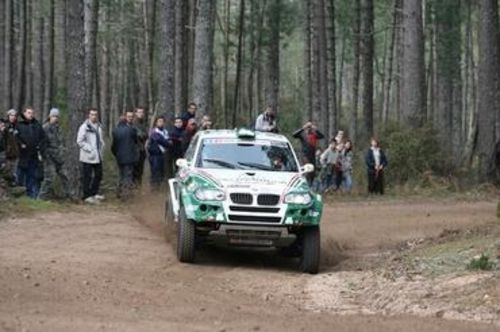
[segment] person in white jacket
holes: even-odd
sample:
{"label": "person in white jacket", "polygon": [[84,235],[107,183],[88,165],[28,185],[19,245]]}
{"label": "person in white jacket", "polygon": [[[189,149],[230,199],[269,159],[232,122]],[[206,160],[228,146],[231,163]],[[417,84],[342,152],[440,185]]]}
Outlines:
{"label": "person in white jacket", "polygon": [[104,198],[99,192],[100,183],[102,179],[102,167],[104,144],[102,129],[100,124],[98,121],[98,111],[95,109],[89,109],[88,115],[88,119],[80,126],[77,137],[77,141],[80,151],[79,158],[81,165],[81,182],[83,194],[83,200],[88,203],[96,203]]}

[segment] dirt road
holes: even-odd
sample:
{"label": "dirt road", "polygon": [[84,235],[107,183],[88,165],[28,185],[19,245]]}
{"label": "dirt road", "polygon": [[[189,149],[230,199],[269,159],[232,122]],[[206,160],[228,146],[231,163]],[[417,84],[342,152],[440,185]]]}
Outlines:
{"label": "dirt road", "polygon": [[[148,198],[126,210],[107,205],[94,210],[80,206],[76,211],[53,212],[34,217],[0,221],[0,330],[11,331],[159,331],[441,331],[492,331],[499,328],[500,302],[498,276],[495,272],[451,274],[428,277],[403,268],[401,253],[413,246],[425,246],[428,237],[438,238],[446,230],[456,232],[478,226],[495,225],[495,205],[491,202],[464,203],[460,202],[404,201],[330,204],[326,209],[322,227],[323,261],[321,273],[315,276],[296,273],[296,262],[267,252],[230,251],[212,248],[201,254],[196,265],[184,265],[176,261],[172,243],[168,243],[163,235],[161,201]],[[476,289],[484,302],[464,303],[455,301],[457,292]]]}

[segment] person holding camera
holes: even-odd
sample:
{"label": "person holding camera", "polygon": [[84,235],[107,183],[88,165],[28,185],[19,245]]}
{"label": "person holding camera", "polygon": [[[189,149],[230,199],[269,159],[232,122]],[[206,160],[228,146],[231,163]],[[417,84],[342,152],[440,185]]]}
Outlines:
{"label": "person holding camera", "polygon": [[276,120],[276,115],[274,111],[271,106],[268,106],[264,112],[257,117],[255,124],[255,129],[256,131],[277,133],[278,131]]}

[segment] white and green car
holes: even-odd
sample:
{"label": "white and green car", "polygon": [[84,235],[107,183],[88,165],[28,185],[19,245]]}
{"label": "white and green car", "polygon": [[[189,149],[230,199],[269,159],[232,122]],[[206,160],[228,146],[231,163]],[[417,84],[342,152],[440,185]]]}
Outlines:
{"label": "white and green car", "polygon": [[166,206],[166,223],[177,222],[177,256],[181,262],[193,262],[200,243],[207,242],[236,246],[277,248],[288,254],[300,257],[300,267],[303,272],[317,273],[319,265],[320,247],[320,221],[322,213],[322,201],[320,195],[312,193],[305,178],[305,173],[314,171],[314,166],[307,164],[301,167],[289,141],[282,135],[239,129],[241,130],[212,130],[200,132],[194,137],[184,158],[177,160],[178,171],[176,177],[169,181],[170,194]]}

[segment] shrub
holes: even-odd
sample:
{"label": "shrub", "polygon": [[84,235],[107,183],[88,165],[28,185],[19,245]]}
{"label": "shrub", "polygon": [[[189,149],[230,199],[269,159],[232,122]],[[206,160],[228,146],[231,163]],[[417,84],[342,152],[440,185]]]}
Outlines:
{"label": "shrub", "polygon": [[446,151],[442,151],[436,132],[431,127],[425,127],[416,129],[402,128],[396,125],[388,125],[381,135],[381,143],[387,155],[389,165],[386,178],[388,183],[397,184],[406,183],[410,181],[417,181],[420,183],[431,185],[434,180],[433,175],[445,176],[449,176],[452,171],[449,155]]}
{"label": "shrub", "polygon": [[478,258],[473,258],[467,266],[468,270],[492,270],[494,263],[489,260],[489,256],[483,254]]}

